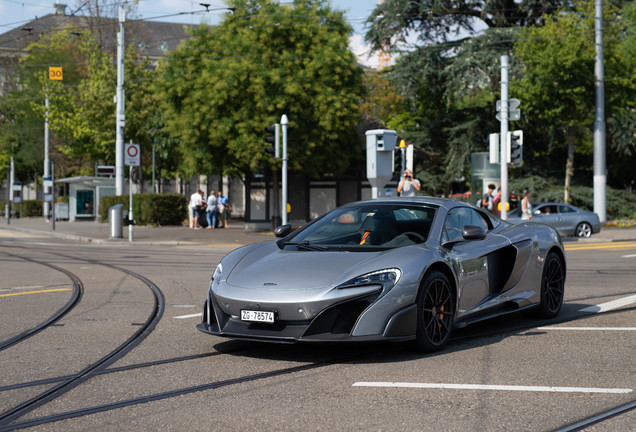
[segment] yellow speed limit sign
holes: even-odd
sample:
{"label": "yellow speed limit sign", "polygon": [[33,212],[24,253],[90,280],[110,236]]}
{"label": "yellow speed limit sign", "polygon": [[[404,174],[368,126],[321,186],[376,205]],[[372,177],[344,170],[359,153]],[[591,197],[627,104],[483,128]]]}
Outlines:
{"label": "yellow speed limit sign", "polygon": [[49,76],[50,80],[63,80],[63,74],[62,67],[49,67]]}

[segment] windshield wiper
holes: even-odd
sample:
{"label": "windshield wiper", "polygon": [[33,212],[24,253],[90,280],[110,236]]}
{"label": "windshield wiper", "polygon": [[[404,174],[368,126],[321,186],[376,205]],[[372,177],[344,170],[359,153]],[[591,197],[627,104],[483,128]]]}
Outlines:
{"label": "windshield wiper", "polygon": [[282,244],[285,246],[289,245],[296,246],[299,250],[318,251],[325,251],[329,249],[325,246],[309,243],[308,241],[304,241],[302,242],[286,242]]}

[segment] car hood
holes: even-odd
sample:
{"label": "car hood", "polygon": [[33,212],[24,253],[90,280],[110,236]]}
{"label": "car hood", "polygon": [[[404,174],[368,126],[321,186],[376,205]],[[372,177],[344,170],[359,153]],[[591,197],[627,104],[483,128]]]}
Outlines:
{"label": "car hood", "polygon": [[236,264],[230,271],[225,282],[230,285],[242,288],[265,290],[282,290],[286,291],[311,290],[330,288],[360,274],[379,269],[379,257],[390,254],[393,250],[377,252],[305,251],[281,250],[274,242],[248,251]]}

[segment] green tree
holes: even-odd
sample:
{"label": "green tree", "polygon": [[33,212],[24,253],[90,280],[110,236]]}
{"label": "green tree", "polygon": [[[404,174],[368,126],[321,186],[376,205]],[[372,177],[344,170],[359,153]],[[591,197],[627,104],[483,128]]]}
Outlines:
{"label": "green tree", "polygon": [[374,49],[387,50],[400,56],[388,74],[392,83],[406,99],[409,107],[400,117],[409,119],[408,128],[404,135],[419,148],[424,156],[417,173],[425,186],[432,185],[428,193],[451,193],[451,184],[465,182],[470,166],[470,153],[477,151],[485,151],[489,133],[500,129],[495,117],[495,99],[499,92],[500,58],[502,54],[510,51],[516,38],[518,26],[531,25],[541,21],[541,11],[554,9],[555,3],[550,1],[532,2],[451,2],[388,0],[377,7],[367,22],[371,26],[366,37]]}
{"label": "green tree", "polygon": [[43,103],[35,93],[26,89],[20,89],[13,88],[0,98],[0,178],[5,180],[10,158],[14,158],[16,173],[16,180],[27,183],[37,178],[38,173],[42,173],[44,156],[43,152],[44,130],[44,118],[34,111],[31,105],[32,101],[38,100]]}
{"label": "green tree", "polygon": [[[563,10],[546,17],[544,26],[525,29],[515,45],[516,56],[523,62],[523,75],[511,84],[512,91],[523,101],[527,116],[537,125],[542,125],[544,130],[535,135],[528,149],[535,153],[535,158],[549,160],[551,154],[562,155],[561,148],[567,148],[564,188],[564,202],[570,202],[570,191],[575,171],[574,166],[575,153],[588,158],[585,165],[591,167],[592,137],[595,110],[594,63],[595,56],[594,35],[594,1],[582,1],[577,4],[577,13],[569,13]],[[634,116],[629,114],[629,107],[634,105],[633,100],[635,87],[633,74],[625,74],[626,70],[635,70],[636,63],[620,49],[621,34],[625,31],[617,9],[610,4],[605,4],[605,37],[604,48],[609,148],[621,147],[625,155],[632,154],[634,147],[633,140],[621,139],[620,134],[625,131],[619,125],[634,121]],[[586,171],[589,178],[590,167]],[[558,165],[558,159],[552,162]]]}
{"label": "green tree", "polygon": [[181,142],[184,160],[193,172],[234,173],[260,169],[264,164],[271,165],[272,160],[265,152],[264,127],[279,121],[283,113],[289,117],[288,150],[290,169],[312,175],[328,172],[336,173],[345,169],[350,159],[360,153],[359,139],[355,133],[355,126],[359,119],[359,103],[363,91],[361,71],[348,47],[348,36],[351,31],[341,12],[333,11],[325,0],[301,0],[288,7],[264,0],[232,0],[227,3],[234,10],[216,27],[203,26],[192,31],[191,40],[182,45],[161,64],[162,76],[158,87],[165,110],[168,130]]}
{"label": "green tree", "polygon": [[[34,124],[39,132],[29,140],[24,137],[19,141],[21,148],[32,149],[37,155],[42,154],[43,128],[46,109],[44,102],[48,97],[49,128],[51,133],[50,154],[58,152],[66,156],[64,165],[85,174],[93,172],[93,161],[110,159],[113,152],[110,148],[114,127],[114,110],[112,106],[112,61],[100,51],[90,33],[69,26],[46,34],[36,42],[27,47],[27,54],[21,61],[19,70],[20,84],[9,93],[19,100],[27,101],[28,105],[17,106],[18,110],[14,111],[13,124]],[[63,70],[63,81],[49,79],[49,66],[61,66]],[[31,135],[32,128],[24,130],[23,135]]]}

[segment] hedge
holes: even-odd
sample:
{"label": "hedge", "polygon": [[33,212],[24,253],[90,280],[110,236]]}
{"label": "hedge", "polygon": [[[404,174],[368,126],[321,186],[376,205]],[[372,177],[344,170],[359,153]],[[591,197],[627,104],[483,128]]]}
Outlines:
{"label": "hedge", "polygon": [[[187,217],[187,201],[185,197],[179,194],[137,194],[133,196],[133,216],[136,225],[152,225],[156,226],[175,225],[181,225]],[[129,195],[123,195],[121,196],[106,196],[101,198],[99,216],[101,221],[106,222],[108,221],[109,208],[117,204],[123,204],[126,212],[129,207]]]}
{"label": "hedge", "polygon": [[[531,192],[531,201],[534,203],[549,202],[563,202],[564,190],[563,185],[559,185],[552,183],[548,180],[537,176],[530,176],[523,179],[518,179],[510,182],[511,187],[510,190],[520,193],[524,187],[528,187]],[[606,215],[608,220],[625,218],[636,219],[636,194],[632,194],[624,190],[614,189],[608,186],[606,189]],[[577,185],[571,187],[570,192],[571,204],[589,211],[593,211],[594,205],[594,192],[593,187]]]}
{"label": "hedge", "polygon": [[[12,213],[12,217],[18,218],[21,217],[41,217],[43,214],[42,204],[42,200],[23,200],[22,203],[17,204],[13,203],[11,205]],[[5,211],[6,200],[0,200],[0,212],[3,216]]]}

